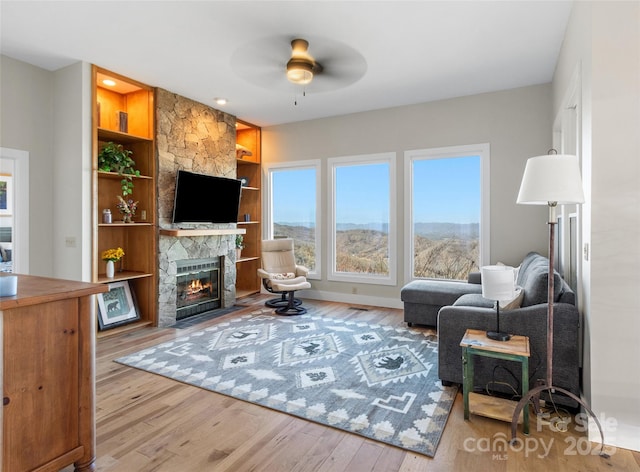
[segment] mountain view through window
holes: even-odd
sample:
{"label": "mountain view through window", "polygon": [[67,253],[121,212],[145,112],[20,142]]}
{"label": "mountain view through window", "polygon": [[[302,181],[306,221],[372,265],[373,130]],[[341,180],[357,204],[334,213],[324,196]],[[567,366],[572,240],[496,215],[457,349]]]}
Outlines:
{"label": "mountain view through window", "polygon": [[465,280],[469,272],[479,270],[480,217],[481,213],[481,156],[414,159],[412,163],[412,217],[411,226],[412,232],[413,278],[433,278],[459,280]]}

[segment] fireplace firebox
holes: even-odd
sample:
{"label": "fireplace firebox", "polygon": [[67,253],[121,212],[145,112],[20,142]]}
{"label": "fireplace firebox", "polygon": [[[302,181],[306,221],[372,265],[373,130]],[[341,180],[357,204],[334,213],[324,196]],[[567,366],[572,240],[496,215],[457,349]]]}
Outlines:
{"label": "fireplace firebox", "polygon": [[189,259],[176,261],[176,321],[213,310],[221,307],[222,272],[220,269],[222,264],[221,257],[202,259]]}

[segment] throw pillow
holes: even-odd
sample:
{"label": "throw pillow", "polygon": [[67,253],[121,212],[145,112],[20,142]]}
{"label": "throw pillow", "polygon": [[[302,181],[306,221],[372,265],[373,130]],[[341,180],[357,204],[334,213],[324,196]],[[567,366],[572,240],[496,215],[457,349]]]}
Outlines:
{"label": "throw pillow", "polygon": [[516,286],[515,291],[516,295],[513,299],[509,300],[503,300],[499,301],[501,310],[510,310],[520,308],[524,297],[524,291],[522,287]]}
{"label": "throw pillow", "polygon": [[287,272],[289,273],[275,273],[269,274],[271,279],[276,280],[281,280],[292,279],[296,277],[295,273]]}

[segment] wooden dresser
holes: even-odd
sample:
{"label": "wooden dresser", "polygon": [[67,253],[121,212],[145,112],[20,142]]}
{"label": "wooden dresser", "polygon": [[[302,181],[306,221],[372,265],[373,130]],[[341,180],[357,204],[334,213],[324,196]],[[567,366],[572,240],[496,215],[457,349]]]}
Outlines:
{"label": "wooden dresser", "polygon": [[0,384],[3,394],[3,406],[0,412],[0,457],[3,471],[56,471],[74,463],[77,471],[95,471],[95,335],[96,329],[95,294],[109,290],[105,285],[23,275],[18,275],[18,292],[16,296],[0,298],[0,339],[2,343],[0,351]]}

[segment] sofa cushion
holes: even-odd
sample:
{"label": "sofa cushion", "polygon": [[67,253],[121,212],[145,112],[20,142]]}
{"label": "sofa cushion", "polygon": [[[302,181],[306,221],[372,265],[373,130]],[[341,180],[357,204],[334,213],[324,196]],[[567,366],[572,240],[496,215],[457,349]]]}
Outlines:
{"label": "sofa cushion", "polygon": [[453,306],[467,306],[474,307],[495,308],[495,301],[485,298],[480,294],[465,294],[460,297],[454,302]]}
{"label": "sofa cushion", "polygon": [[433,280],[414,280],[402,288],[401,293],[401,301],[406,302],[440,306],[451,305],[462,295],[470,293],[481,293],[482,288],[481,285],[462,282]]}
{"label": "sofa cushion", "polygon": [[[524,292],[524,296],[522,302],[523,307],[545,303],[547,302],[548,279],[548,259],[536,253],[529,253],[523,261],[519,272],[517,284],[523,288]],[[558,273],[554,271],[554,300],[557,301],[563,290],[563,282]]]}
{"label": "sofa cushion", "polygon": [[[455,306],[465,306],[474,307],[491,308],[495,309],[495,301],[485,298],[480,294],[465,294],[458,298],[453,304]],[[517,296],[512,300],[502,301],[500,305],[500,310],[509,310],[521,307],[520,306],[525,292],[519,287],[517,287]]]}

